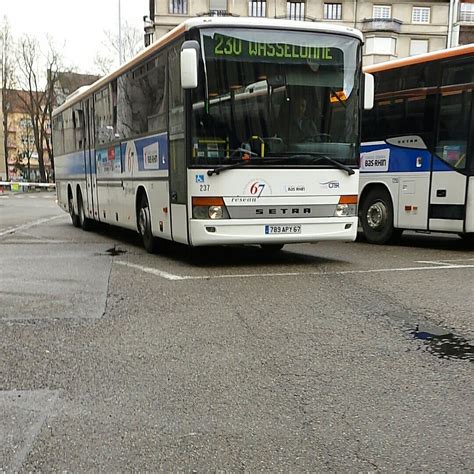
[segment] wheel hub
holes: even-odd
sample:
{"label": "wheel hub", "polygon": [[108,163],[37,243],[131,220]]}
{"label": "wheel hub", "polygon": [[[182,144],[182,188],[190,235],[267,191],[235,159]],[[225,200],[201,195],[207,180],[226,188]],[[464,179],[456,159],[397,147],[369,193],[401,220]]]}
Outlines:
{"label": "wheel hub", "polygon": [[383,228],[387,222],[388,214],[388,210],[383,202],[376,202],[369,207],[367,211],[367,222],[370,227],[375,230],[379,230]]}

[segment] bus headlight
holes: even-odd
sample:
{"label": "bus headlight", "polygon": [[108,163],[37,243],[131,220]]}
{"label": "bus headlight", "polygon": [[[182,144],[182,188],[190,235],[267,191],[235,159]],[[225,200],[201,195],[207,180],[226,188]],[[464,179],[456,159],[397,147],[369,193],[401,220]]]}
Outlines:
{"label": "bus headlight", "polygon": [[208,214],[210,219],[221,219],[223,216],[223,211],[222,206],[210,206],[208,210]]}
{"label": "bus headlight", "polygon": [[349,205],[347,204],[338,204],[336,207],[335,214],[336,216],[341,217],[348,216],[349,214]]}
{"label": "bus headlight", "polygon": [[357,195],[341,195],[335,210],[334,215],[338,217],[342,217],[355,216],[357,211],[357,207],[358,197]]}
{"label": "bus headlight", "polygon": [[209,210],[208,206],[193,206],[193,218],[198,219],[208,219],[209,215],[208,214]]}
{"label": "bus headlight", "polygon": [[192,197],[192,215],[194,219],[210,220],[228,219],[229,215],[223,200],[221,197],[216,198],[196,197]]}

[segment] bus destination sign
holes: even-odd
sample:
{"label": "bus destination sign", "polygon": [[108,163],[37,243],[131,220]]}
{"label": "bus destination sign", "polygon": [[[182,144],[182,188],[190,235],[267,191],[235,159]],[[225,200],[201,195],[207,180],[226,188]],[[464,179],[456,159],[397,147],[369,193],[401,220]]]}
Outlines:
{"label": "bus destination sign", "polygon": [[258,41],[248,41],[226,35],[215,33],[213,37],[205,36],[205,50],[208,58],[253,61],[274,61],[276,58],[286,62],[313,62],[331,64],[342,64],[342,51],[336,48],[321,46],[298,44],[281,43],[281,42],[274,43]]}

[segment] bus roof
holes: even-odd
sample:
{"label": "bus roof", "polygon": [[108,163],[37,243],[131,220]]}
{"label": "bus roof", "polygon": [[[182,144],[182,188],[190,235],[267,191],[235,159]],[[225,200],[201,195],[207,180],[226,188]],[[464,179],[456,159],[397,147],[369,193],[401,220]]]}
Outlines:
{"label": "bus roof", "polygon": [[76,103],[85,97],[99,90],[112,80],[139,64],[141,60],[145,59],[192,28],[225,27],[274,28],[278,29],[301,30],[348,35],[363,40],[362,34],[359,30],[352,28],[320,22],[297,21],[291,20],[244,17],[196,17],[187,20],[174,28],[151,45],[145,48],[129,61],[120,66],[118,69],[103,77],[91,85],[85,90],[80,91],[76,94],[72,94],[62,105],[54,110],[52,114],[54,116]]}
{"label": "bus roof", "polygon": [[364,73],[376,73],[382,71],[393,69],[416,64],[453,57],[474,53],[474,43],[466,45],[432,52],[409,57],[376,64],[364,67]]}

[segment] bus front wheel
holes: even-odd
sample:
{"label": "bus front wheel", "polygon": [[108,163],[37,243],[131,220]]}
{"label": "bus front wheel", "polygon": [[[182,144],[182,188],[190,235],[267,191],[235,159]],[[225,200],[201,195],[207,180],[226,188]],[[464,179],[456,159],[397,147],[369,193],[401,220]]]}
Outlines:
{"label": "bus front wheel", "polygon": [[273,254],[280,251],[284,246],[284,244],[261,244],[260,246],[262,250],[265,254]]}
{"label": "bus front wheel", "polygon": [[465,243],[469,246],[470,246],[474,247],[474,233],[461,233],[459,235]]}
{"label": "bus front wheel", "polygon": [[155,253],[157,248],[156,239],[152,234],[151,215],[148,200],[144,193],[141,197],[139,210],[138,211],[138,230],[141,236],[143,243],[144,247],[148,253]]}
{"label": "bus front wheel", "polygon": [[370,243],[377,244],[385,244],[392,240],[396,236],[402,232],[394,230],[393,219],[393,207],[390,195],[385,189],[371,189],[362,202],[360,207],[359,216],[366,240]]}

